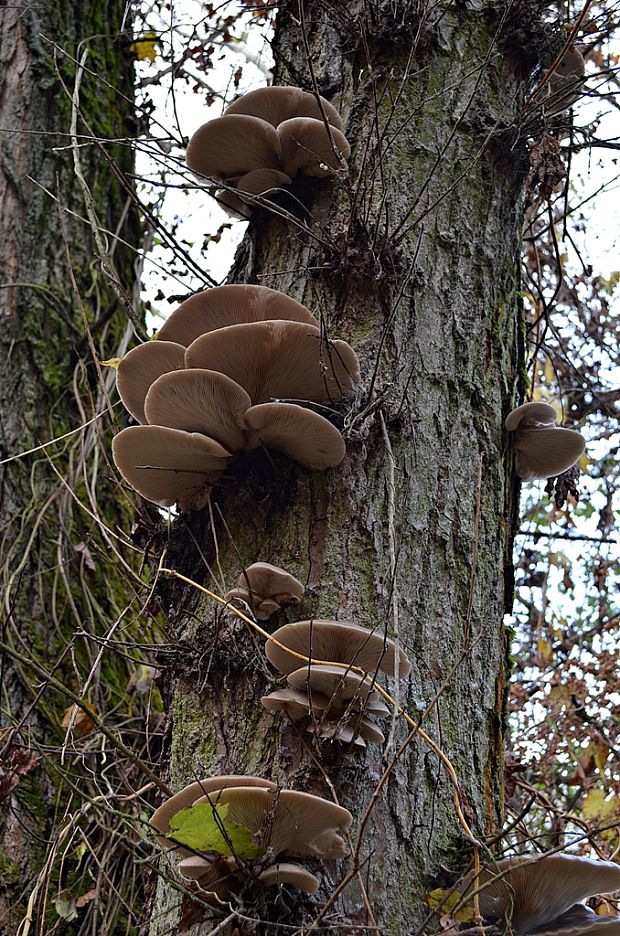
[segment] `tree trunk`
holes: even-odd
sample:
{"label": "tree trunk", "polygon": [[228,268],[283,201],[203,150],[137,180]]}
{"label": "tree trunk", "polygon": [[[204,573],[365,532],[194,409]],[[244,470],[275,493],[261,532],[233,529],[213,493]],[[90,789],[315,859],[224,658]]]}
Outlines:
{"label": "tree trunk", "polygon": [[[101,791],[91,772],[114,753],[99,742],[68,732],[64,759],[58,756],[67,731],[60,726],[69,698],[45,686],[47,672],[102,713],[115,707],[127,690],[127,665],[112,655],[97,659],[98,646],[90,635],[103,635],[124,612],[133,594],[116,554],[126,552],[113,530],[129,526],[130,514],[115,495],[117,486],[98,442],[109,433],[108,405],[98,361],[124,351],[132,334],[123,305],[132,286],[134,255],[123,242],[137,243],[135,216],[119,177],[133,165],[129,148],[104,143],[130,133],[132,69],[128,35],[121,33],[125,0],[51,0],[45,4],[16,0],[2,8],[0,19],[0,202],[2,206],[0,242],[0,453],[2,477],[0,512],[3,598],[1,666],[0,798],[4,817],[0,825],[0,933],[70,932],[84,921],[89,927],[101,908],[91,896],[78,914],[74,901],[93,885],[92,860],[79,856],[80,828],[87,836],[95,829],[94,810],[81,816],[82,800],[73,801],[77,767],[91,768],[81,792],[87,799]],[[88,52],[79,90],[79,112],[71,113],[77,63]],[[91,193],[86,196],[76,176],[76,154]],[[96,218],[102,231],[98,246],[90,222]],[[40,445],[71,431],[67,438],[42,449]],[[104,853],[103,876],[111,870]],[[117,878],[115,870],[108,879],[108,889]]]}
{"label": "tree trunk", "polygon": [[[414,668],[400,687],[401,702],[450,758],[456,772],[465,816],[478,839],[497,832],[502,812],[502,734],[504,729],[507,643],[501,620],[510,590],[512,492],[503,421],[515,395],[520,357],[518,283],[520,197],[528,162],[522,144],[512,132],[530,63],[514,38],[536,24],[508,19],[500,5],[438,8],[410,2],[330,5],[310,0],[300,9],[296,1],[281,3],[275,39],[277,82],[316,88],[340,108],[352,147],[350,180],[340,185],[307,180],[297,191],[309,206],[314,222],[307,230],[260,211],[254,214],[229,281],[254,282],[281,289],[322,317],[330,337],[348,339],[361,359],[364,391],[346,420],[347,460],[333,471],[313,475],[280,456],[253,455],[235,483],[215,489],[210,511],[184,517],[174,525],[165,563],[219,591],[233,587],[242,568],[259,559],[282,566],[306,583],[306,595],[289,619],[332,618],[396,632]],[[356,829],[378,783],[399,752],[365,829],[360,858],[369,901],[382,933],[413,934],[425,916],[424,894],[444,880],[441,868],[463,869],[472,856],[455,812],[452,783],[435,753],[415,734],[401,752],[409,728],[399,718],[393,745],[346,752],[266,713],[258,700],[279,682],[263,658],[261,640],[185,585],[173,580],[162,592],[183,651],[176,666],[163,673],[171,716],[168,782],[175,791],[193,779],[220,773],[256,774],[337,800],[352,811]],[[296,906],[272,900],[244,909],[247,918],[291,923],[312,920],[351,865],[325,864],[319,896]],[[355,881],[329,910],[330,932],[352,933],[372,922]],[[162,878],[155,899],[150,936],[175,931],[182,909],[178,891]],[[278,932],[241,921],[240,932]],[[191,934],[207,934],[212,924],[194,923]]]}

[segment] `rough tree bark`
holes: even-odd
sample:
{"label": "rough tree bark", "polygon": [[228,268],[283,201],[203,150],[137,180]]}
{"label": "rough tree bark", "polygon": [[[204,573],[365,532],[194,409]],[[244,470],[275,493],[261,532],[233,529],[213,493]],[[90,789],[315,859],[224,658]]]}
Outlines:
{"label": "rough tree bark", "polygon": [[[87,138],[119,139],[130,133],[132,65],[127,51],[130,39],[119,32],[125,11],[125,0],[53,0],[44,4],[16,0],[0,9],[0,460],[29,450],[86,422],[107,405],[95,362],[126,346],[132,334],[109,272],[104,275],[76,173],[70,137],[76,56],[89,52],[80,90],[79,156],[108,252],[125,289],[132,290],[134,256],[115,235],[137,244],[137,230],[130,200],[105,157],[113,157],[121,173],[132,167],[129,147],[99,147]],[[40,671],[31,669],[33,660],[79,695],[97,654],[94,643],[71,636],[77,631],[101,634],[121,614],[131,592],[113,561],[109,539],[84,508],[95,511],[94,490],[107,505],[107,524],[129,527],[129,515],[111,496],[111,473],[97,445],[102,432],[95,421],[82,432],[46,449],[2,465],[0,501],[2,616],[0,771],[0,934],[15,936],[20,923],[32,932],[56,932],[73,931],[67,906],[80,893],[74,853],[68,849],[62,875],[56,862],[41,870],[62,824],[62,847],[75,846],[69,776],[83,759],[70,742],[63,766],[57,754],[66,732],[60,725],[68,699],[46,687]],[[126,666],[106,657],[93,674],[87,696],[100,713],[115,705],[127,686]],[[58,892],[73,885],[66,902],[53,909]]]}
{"label": "rough tree bark", "polygon": [[[457,772],[466,813],[477,837],[495,834],[501,821],[502,754],[508,646],[501,619],[509,598],[512,498],[503,422],[518,385],[520,352],[517,260],[526,153],[514,129],[532,61],[527,52],[537,14],[533,5],[355,2],[333,5],[316,0],[281,3],[275,41],[277,82],[317,88],[341,109],[352,148],[350,185],[306,184],[303,195],[315,220],[309,233],[260,211],[251,222],[228,281],[260,283],[283,290],[323,317],[329,336],[349,339],[361,359],[364,390],[352,413],[346,414],[347,458],[338,469],[313,475],[278,457],[254,456],[234,484],[215,489],[211,510],[183,518],[173,526],[165,563],[213,587],[206,565],[231,588],[243,566],[260,559],[283,566],[307,583],[307,596],[291,618],[326,617],[394,630],[396,616],[401,642],[413,662],[412,676],[401,688],[402,700],[448,754]],[[260,641],[185,586],[173,581],[161,589],[179,644],[179,665],[164,672],[170,715],[168,782],[175,790],[195,778],[218,773],[253,773],[330,797],[334,793],[359,821],[393,753],[375,746],[345,754],[266,714],[258,700],[278,680],[263,661]],[[361,852],[370,902],[382,933],[412,934],[426,914],[422,895],[441,878],[440,866],[462,869],[471,855],[456,818],[448,775],[422,741],[414,736],[398,760],[374,808]],[[324,867],[318,902],[256,904],[246,914],[289,923],[312,919],[346,870],[346,863]],[[150,936],[175,931],[182,909],[178,891],[162,878],[154,901]],[[330,911],[331,932],[352,933],[369,922],[357,888],[352,885]],[[243,920],[240,931],[275,933],[272,923],[257,927]],[[396,730],[396,748],[407,736],[402,721]],[[191,933],[209,933],[210,923],[197,922]],[[393,512],[388,495],[392,472],[395,491]]]}

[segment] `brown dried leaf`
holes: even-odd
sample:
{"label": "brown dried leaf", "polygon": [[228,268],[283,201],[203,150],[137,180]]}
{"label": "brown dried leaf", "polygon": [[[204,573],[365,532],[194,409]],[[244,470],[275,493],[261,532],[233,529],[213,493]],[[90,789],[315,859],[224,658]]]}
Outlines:
{"label": "brown dried leaf", "polygon": [[[95,726],[93,721],[84,710],[76,705],[72,705],[64,710],[62,722],[62,727],[66,729],[71,725],[71,729],[84,736],[94,730]],[[95,706],[87,702],[85,706],[93,712],[97,712]]]}

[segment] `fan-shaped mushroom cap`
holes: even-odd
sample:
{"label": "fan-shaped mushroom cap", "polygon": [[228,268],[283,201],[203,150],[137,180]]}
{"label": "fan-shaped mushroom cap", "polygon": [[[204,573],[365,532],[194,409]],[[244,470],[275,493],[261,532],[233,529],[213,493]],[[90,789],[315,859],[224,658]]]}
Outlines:
{"label": "fan-shaped mushroom cap", "polygon": [[239,220],[249,220],[252,215],[252,205],[231,191],[221,189],[216,191],[214,196],[216,201],[226,212],[230,216]]}
{"label": "fan-shaped mushroom cap", "polygon": [[238,587],[227,592],[224,596],[224,601],[231,602],[235,599],[239,600],[252,607],[255,617],[259,620],[266,620],[271,617],[274,613],[280,610],[280,603],[274,600],[267,598],[258,599],[256,595],[251,596],[249,591],[241,587]]}
{"label": "fan-shaped mushroom cap", "polygon": [[548,84],[548,100],[545,104],[545,110],[550,115],[555,115],[571,106],[581,95],[584,82],[585,70],[585,60],[582,54],[575,46],[570,46],[550,76]]}
{"label": "fan-shaped mushroom cap", "polygon": [[284,320],[304,323],[318,327],[319,323],[309,310],[292,298],[277,290],[257,285],[226,285],[198,292],[182,303],[172,314],[158,333],[158,338],[176,342],[187,347],[201,335],[226,326],[269,320]]}
{"label": "fan-shaped mushroom cap", "polygon": [[300,323],[288,321],[264,321],[225,327],[200,336],[187,349],[185,356],[186,367],[196,367],[219,371],[233,379],[248,392],[254,404],[264,403],[273,398],[289,398],[318,402],[338,400],[352,392],[355,384],[359,382],[359,365],[356,354],[346,342],[337,340],[327,346],[322,342],[319,329]]}
{"label": "fan-shaped mushroom cap", "polygon": [[[497,863],[494,870],[484,870],[480,877],[480,884],[485,885],[479,894],[480,908],[484,918],[496,917],[510,920],[513,929],[520,934],[528,933],[553,921],[576,903],[593,895],[610,892],[620,889],[620,866],[614,863],[565,854],[555,854],[533,861],[531,856],[506,859]],[[509,872],[495,882],[493,878],[504,871]]]}
{"label": "fan-shaped mushroom cap", "polygon": [[[300,857],[309,856],[328,859],[343,857],[346,852],[346,846],[341,834],[349,828],[352,822],[352,815],[346,809],[315,795],[293,790],[272,790],[240,787],[222,790],[218,802],[228,804],[227,820],[238,823],[251,830],[254,840],[263,847],[272,849],[275,855],[282,853]],[[209,801],[210,797],[203,797],[199,802]]]}
{"label": "fan-shaped mushroom cap", "polygon": [[164,427],[145,425],[123,429],[113,440],[112,446],[114,461],[124,478],[141,496],[162,506],[170,506],[178,502],[182,509],[196,509],[204,505],[204,495],[208,486],[214,484],[231,454],[217,442],[203,435]]}
{"label": "fan-shaped mushroom cap", "polygon": [[222,180],[252,171],[267,168],[280,169],[281,144],[278,132],[267,122],[258,117],[236,114],[221,117],[210,121],[201,126],[190,139],[186,154],[186,163],[192,171],[206,177]]}
{"label": "fan-shaped mushroom cap", "polygon": [[597,915],[594,911],[582,904],[576,904],[558,917],[534,931],[536,936],[600,936],[620,936],[620,916]]}
{"label": "fan-shaped mushroom cap", "polygon": [[261,697],[261,703],[270,712],[282,712],[292,721],[297,721],[309,715],[313,710],[320,711],[319,705],[323,705],[323,710],[327,708],[330,700],[324,697],[313,696],[311,703],[307,693],[293,688],[283,688]]}
{"label": "fan-shaped mushroom cap", "polygon": [[307,893],[315,893],[318,889],[318,879],[306,869],[296,864],[288,863],[278,863],[267,868],[259,874],[258,879],[261,884],[266,887],[283,884],[289,884]]}
{"label": "fan-shaped mushroom cap", "polygon": [[[216,794],[228,788],[235,787],[246,787],[275,788],[275,784],[271,781],[259,777],[238,775],[222,775],[193,782],[166,800],[158,807],[149,821],[150,825],[160,833],[168,833],[170,825],[170,819],[180,811],[191,806],[199,799],[208,794]],[[173,842],[158,837],[159,842],[174,846]]]}
{"label": "fan-shaped mushroom cap", "polygon": [[240,192],[252,195],[262,195],[272,190],[288,186],[292,183],[292,178],[285,173],[274,169],[259,169],[245,174],[239,180],[237,184],[237,188]]}
{"label": "fan-shaped mushroom cap", "polygon": [[181,345],[167,340],[147,341],[128,352],[119,365],[116,376],[117,389],[124,405],[131,415],[144,425],[147,421],[144,411],[144,401],[149,388],[154,381],[164,374],[184,367],[185,348]]}
{"label": "fan-shaped mushroom cap", "polygon": [[[293,117],[310,117],[323,120],[321,109],[314,95],[295,87],[276,86],[258,89],[243,95],[226,108],[224,114],[246,114],[261,118],[276,127],[281,123]],[[322,97],[320,97],[323,112],[329,123],[338,129],[342,129],[342,121],[336,108]]]}
{"label": "fan-shaped mushroom cap", "polygon": [[245,422],[249,432],[249,447],[253,448],[261,444],[279,451],[312,470],[324,470],[338,465],[344,459],[346,452],[345,442],[341,434],[330,422],[320,415],[295,404],[285,403],[265,403],[250,407],[245,414]]}
{"label": "fan-shaped mushroom cap", "polygon": [[516,473],[525,481],[554,477],[562,473],[575,464],[585,450],[585,439],[578,431],[555,427],[542,429],[520,429],[517,433],[514,444],[516,452]]}
{"label": "fan-shaped mushroom cap", "polygon": [[249,566],[240,575],[238,581],[239,587],[247,588],[255,595],[261,598],[268,597],[276,599],[281,603],[303,596],[305,590],[303,584],[286,570],[266,562],[255,562]]}
{"label": "fan-shaped mushroom cap", "polygon": [[[275,641],[306,658],[333,663],[342,663],[357,666],[367,673],[374,673],[378,668],[390,676],[395,674],[395,643],[378,632],[372,632],[360,626],[333,621],[316,619],[289,623],[278,629],[266,643],[265,649],[268,659],[280,671],[287,674],[299,669],[303,661],[280,647]],[[399,676],[404,677],[410,673],[411,665],[402,648],[399,652]]]}
{"label": "fan-shaped mushroom cap", "polygon": [[[293,178],[299,171],[308,176],[325,177],[332,176],[335,171],[345,168],[334,149],[323,121],[305,117],[297,117],[281,123],[278,128],[282,149],[282,162],[286,173]],[[345,160],[350,156],[350,146],[344,135],[337,128],[332,128],[331,133],[336,148]]]}
{"label": "fan-shaped mushroom cap", "polygon": [[146,397],[144,409],[149,424],[169,427],[190,432],[199,432],[216,440],[232,451],[244,448],[246,439],[243,430],[245,413],[251,405],[250,397],[237,383],[219,372],[200,369],[187,369],[163,375],[151,385]]}
{"label": "fan-shaped mushroom cap", "polygon": [[537,428],[550,427],[556,424],[557,418],[555,409],[550,405],[546,403],[538,401],[525,403],[510,412],[505,421],[505,428],[509,431],[515,431],[520,428]]}
{"label": "fan-shaped mushroom cap", "polygon": [[[360,718],[347,724],[328,722],[319,727],[320,737],[348,744],[353,743],[362,747],[366,747],[366,741],[379,744],[384,744],[385,736],[375,724],[366,718]],[[312,732],[315,726],[310,724],[306,730]]]}
{"label": "fan-shaped mushroom cap", "polygon": [[360,674],[346,668],[346,666],[322,665],[313,664],[303,666],[287,675],[287,682],[292,686],[298,689],[309,688],[313,699],[315,691],[331,700],[335,708],[346,707],[349,702],[356,700],[363,706],[369,698],[372,702],[379,696],[369,683]]}

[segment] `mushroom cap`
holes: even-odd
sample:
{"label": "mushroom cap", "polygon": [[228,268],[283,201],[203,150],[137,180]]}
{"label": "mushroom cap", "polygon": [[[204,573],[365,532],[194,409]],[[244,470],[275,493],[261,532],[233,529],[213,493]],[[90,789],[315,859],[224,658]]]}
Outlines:
{"label": "mushroom cap", "polygon": [[159,340],[147,341],[128,352],[120,363],[116,373],[117,390],[125,407],[133,417],[143,424],[148,423],[144,410],[144,401],[150,385],[162,375],[185,367],[184,356],[186,350],[183,346],[172,341]]}
{"label": "mushroom cap", "polygon": [[[578,902],[594,895],[620,889],[620,864],[566,854],[556,854],[542,857],[538,862],[531,856],[512,858],[497,862],[495,869],[485,869],[480,875],[480,883],[487,885],[479,893],[480,908],[483,916],[509,919],[515,932],[526,933],[550,923]],[[507,874],[495,882],[491,879],[507,870]]]}
{"label": "mushroom cap", "polygon": [[[344,167],[333,147],[323,121],[307,117],[295,117],[280,124],[278,128],[282,150],[282,162],[286,173],[293,178],[299,171],[308,176],[321,177],[328,177]],[[331,134],[336,148],[345,160],[350,156],[350,145],[340,130],[332,127]]]}
{"label": "mushroom cap", "polygon": [[248,392],[254,404],[266,403],[273,398],[288,398],[317,402],[330,402],[351,394],[359,380],[359,364],[354,351],[346,342],[338,340],[325,344],[318,328],[298,322],[270,320],[229,326],[202,335],[191,343],[185,354],[186,368],[196,367],[219,371],[233,379]]}
{"label": "mushroom cap", "polygon": [[[253,776],[233,775],[222,775],[193,782],[163,802],[155,811],[149,821],[150,825],[160,833],[168,833],[170,825],[170,819],[180,811],[191,806],[198,800],[208,794],[215,794],[232,787],[254,787],[275,788],[276,784],[263,778]],[[174,843],[158,836],[157,838],[160,843],[174,847]]]}
{"label": "mushroom cap", "polygon": [[552,73],[552,78],[556,76],[564,78],[582,78],[585,74],[585,60],[582,54],[576,46],[571,45],[564,54]]}
{"label": "mushroom cap", "polygon": [[186,163],[192,171],[205,177],[220,180],[259,169],[269,168],[280,169],[281,145],[279,135],[271,124],[255,116],[236,114],[214,119],[200,126],[190,139],[186,154]]}
{"label": "mushroom cap", "polygon": [[289,688],[283,688],[261,697],[261,703],[269,712],[282,712],[292,721],[297,721],[311,714],[312,711],[324,711],[329,705],[329,699],[314,694],[311,703],[307,693],[297,689]]}
{"label": "mushroom cap", "polygon": [[594,911],[583,904],[576,904],[558,917],[534,931],[536,936],[600,936],[620,936],[620,916],[597,915]]}
{"label": "mushroom cap", "polygon": [[162,506],[171,506],[178,502],[182,509],[191,508],[195,505],[201,504],[206,489],[215,482],[226,466],[230,453],[217,442],[203,435],[159,426],[144,425],[123,429],[112,441],[113,458],[117,467],[125,479],[141,496]]}
{"label": "mushroom cap", "polygon": [[514,445],[516,452],[516,474],[525,481],[529,481],[557,476],[567,470],[576,463],[585,450],[585,438],[577,431],[557,427],[537,429],[520,429],[516,435]]}
{"label": "mushroom cap", "polygon": [[299,865],[290,863],[277,863],[267,868],[259,874],[258,879],[261,884],[266,887],[284,884],[289,884],[307,893],[315,893],[318,889],[318,879],[306,869]]}
{"label": "mushroom cap", "polygon": [[214,197],[219,206],[230,216],[239,220],[249,220],[252,215],[252,205],[231,191],[221,189],[216,191]]}
{"label": "mushroom cap", "polygon": [[[342,663],[357,666],[367,673],[374,673],[378,668],[390,676],[395,674],[395,642],[379,633],[356,625],[318,619],[300,621],[287,624],[275,631],[266,643],[265,652],[271,663],[281,672],[288,674],[299,669],[303,661],[277,646],[276,641],[304,657],[331,663]],[[401,648],[399,654],[399,677],[405,677],[411,672],[411,664]]]}
{"label": "mushroom cap", "polygon": [[551,405],[539,401],[526,403],[512,410],[507,417],[505,421],[505,428],[509,431],[515,431],[521,428],[534,428],[551,427],[555,425],[557,418],[555,409]]}
{"label": "mushroom cap", "polygon": [[[359,718],[345,724],[337,722],[327,722],[319,727],[319,733],[321,737],[347,744],[353,743],[361,747],[366,747],[366,741],[373,743],[384,744],[385,736],[375,724],[366,718]],[[306,730],[312,732],[315,726],[310,724]]]}
{"label": "mushroom cap", "polygon": [[274,169],[259,169],[251,172],[247,173],[240,178],[237,184],[237,189],[241,192],[253,195],[262,195],[274,189],[279,189],[288,186],[292,183],[291,177],[285,173]]}
{"label": "mushroom cap", "polygon": [[[293,117],[310,117],[323,120],[323,116],[315,95],[295,87],[278,86],[257,89],[241,96],[225,109],[224,115],[237,114],[252,115],[268,122],[274,127]],[[329,123],[338,129],[342,129],[342,121],[338,112],[334,106],[320,96],[323,112]]]}
{"label": "mushroom cap", "polygon": [[286,570],[266,562],[254,562],[239,576],[238,587],[251,590],[252,594],[261,597],[270,597],[279,596],[284,601],[293,597],[301,598],[305,591],[303,584]]}
{"label": "mushroom cap", "polygon": [[249,408],[245,414],[245,423],[249,431],[249,447],[253,448],[261,444],[279,451],[311,470],[323,470],[337,466],[345,458],[346,448],[343,436],[327,419],[312,411],[292,403],[264,403]]}
{"label": "mushroom cap", "polygon": [[[274,790],[238,787],[222,790],[217,801],[229,805],[227,819],[250,829],[257,844],[265,848],[271,848],[276,855],[282,853],[300,857],[337,858],[345,856],[346,846],[341,834],[349,828],[352,822],[352,817],[348,810],[322,798],[308,793],[292,790]],[[197,802],[209,801],[211,797],[205,796]]]}
{"label": "mushroom cap", "polygon": [[178,429],[193,433],[198,432],[218,441],[231,452],[245,447],[246,441],[243,430],[245,413],[251,405],[250,397],[237,383],[219,372],[201,369],[186,369],[162,375],[151,386],[147,394],[144,406],[145,415],[150,424]]}
{"label": "mushroom cap", "polygon": [[242,587],[238,587],[227,592],[224,596],[224,601],[231,602],[235,599],[242,601],[252,608],[255,617],[259,620],[267,620],[276,612],[280,610],[280,602],[267,598],[261,598],[255,594],[251,596],[248,590]]}
{"label": "mushroom cap", "polygon": [[373,687],[360,674],[349,669],[345,666],[323,665],[312,664],[303,666],[290,673],[287,677],[287,681],[293,688],[310,690],[312,699],[316,692],[328,698],[336,710],[346,708],[348,703],[355,699],[363,707],[368,699],[373,701],[379,697]]}
{"label": "mushroom cap", "polygon": [[269,320],[283,320],[299,322],[318,327],[318,321],[309,310],[292,298],[277,290],[257,285],[226,285],[198,292],[182,303],[171,315],[158,333],[158,338],[176,342],[187,347],[202,334],[227,326]]}

